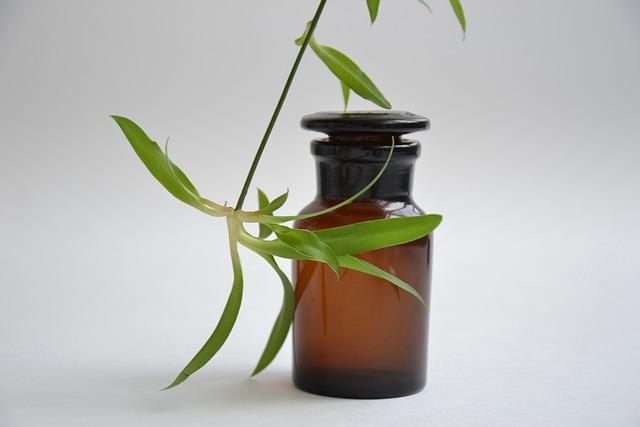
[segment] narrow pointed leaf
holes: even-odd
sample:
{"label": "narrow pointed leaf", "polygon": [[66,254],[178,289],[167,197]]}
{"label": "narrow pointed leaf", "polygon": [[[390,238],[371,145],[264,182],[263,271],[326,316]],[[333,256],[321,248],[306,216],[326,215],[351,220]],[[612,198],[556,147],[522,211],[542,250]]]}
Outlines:
{"label": "narrow pointed leaf", "polygon": [[349,87],[344,82],[340,81],[343,98],[344,106],[344,110],[347,111],[350,97],[350,93],[351,91]]}
{"label": "narrow pointed leaf", "polygon": [[453,9],[457,19],[463,31],[463,33],[466,33],[466,20],[463,8],[461,2],[458,0],[450,0],[450,3]]}
{"label": "narrow pointed leaf", "polygon": [[388,272],[379,268],[378,267],[359,258],[348,255],[339,257],[340,265],[345,268],[368,274],[385,280],[414,296],[427,310],[428,308],[426,302],[422,296],[411,286],[402,280]]}
{"label": "narrow pointed leaf", "polygon": [[239,242],[244,246],[257,253],[263,252],[275,256],[282,258],[303,260],[304,259],[309,259],[309,257],[301,253],[279,240],[265,240],[254,237],[246,233],[241,233],[240,235]]}
{"label": "narrow pointed leaf", "polygon": [[372,24],[374,23],[377,17],[379,9],[380,0],[367,0],[367,5],[369,12],[371,23]]}
{"label": "narrow pointed leaf", "polygon": [[300,215],[290,216],[269,216],[259,215],[259,212],[238,212],[237,215],[242,221],[247,223],[258,222],[266,224],[277,224],[316,217],[332,212],[342,207],[347,206],[367,192],[380,178],[384,173],[392,157],[395,146],[395,138],[392,136],[392,142],[389,153],[386,160],[378,174],[361,190],[347,199],[335,205],[323,210]]}
{"label": "narrow pointed leaf", "polygon": [[220,205],[205,198],[201,197],[195,188],[181,170],[174,164],[170,160],[168,152],[168,147],[169,139],[166,140],[165,147],[165,160],[171,171],[182,186],[184,190],[188,192],[199,204],[198,208],[213,216],[225,216],[225,211],[229,214],[233,213],[233,210],[222,205]]}
{"label": "narrow pointed leaf", "polygon": [[354,61],[341,52],[331,47],[317,44],[312,38],[310,45],[312,49],[316,54],[325,64],[335,76],[357,94],[363,98],[368,100],[385,109],[390,109],[391,105],[378,88]]}
{"label": "narrow pointed leaf", "polygon": [[285,193],[279,196],[268,204],[263,210],[269,214],[270,214],[282,207],[286,202],[288,199],[289,191],[288,189]]}
{"label": "narrow pointed leaf", "polygon": [[[269,204],[268,198],[262,190],[258,189],[258,206],[260,211],[264,211]],[[263,224],[259,224],[259,238],[263,239],[267,238],[272,232],[270,228]]]}
{"label": "narrow pointed leaf", "polygon": [[165,143],[164,156],[165,154],[165,161],[170,170],[174,177],[187,193],[195,200],[200,201],[201,198],[197,190],[193,184],[189,180],[186,176],[170,159],[168,150],[169,140],[168,138]]}
{"label": "narrow pointed leaf", "polygon": [[112,116],[113,120],[117,123],[120,128],[136,153],[154,177],[175,197],[185,203],[206,213],[215,214],[214,210],[201,202],[199,194],[196,188],[182,171],[177,166],[167,159],[166,155],[156,143],[150,139],[140,127],[130,119],[119,116]]}
{"label": "narrow pointed leaf", "polygon": [[367,221],[313,232],[338,255],[358,254],[387,247],[394,246],[414,241],[425,236],[433,231],[442,221],[442,216],[433,214],[410,217],[394,218]]}
{"label": "narrow pointed leaf", "polygon": [[271,224],[269,226],[277,236],[279,240],[304,255],[312,259],[323,262],[329,265],[336,274],[339,275],[340,266],[337,257],[331,248],[324,243],[311,231],[302,229],[294,229],[279,225]]}
{"label": "narrow pointed leaf", "polygon": [[265,193],[260,189],[258,187],[257,191],[258,197],[258,205],[260,210],[264,209],[265,208],[269,205],[269,200]]}
{"label": "narrow pointed leaf", "polygon": [[[410,242],[425,236],[431,232],[438,226],[442,219],[440,215],[433,214],[414,217],[380,219],[343,226],[314,231],[315,235],[334,251],[337,256],[357,254]],[[309,257],[297,251],[278,240],[264,241],[244,233],[240,237],[240,242],[245,246],[255,251],[261,251],[278,257],[290,259],[309,259]]]}
{"label": "narrow pointed leaf", "polygon": [[212,334],[203,346],[193,358],[166,389],[174,387],[185,381],[191,375],[205,365],[221,348],[230,334],[236,321],[239,311],[241,303],[243,291],[243,275],[237,246],[239,225],[234,219],[228,218],[228,225],[230,252],[234,276],[232,288],[225,307],[216,327]]}
{"label": "narrow pointed leaf", "polygon": [[[286,202],[289,194],[289,189],[283,194],[279,196],[270,203],[265,193],[258,189],[259,213],[266,215],[272,215],[274,211],[278,209],[283,206]],[[259,228],[259,234],[260,238],[265,239],[271,234],[272,230],[265,225],[260,223]]]}
{"label": "narrow pointed leaf", "polygon": [[282,306],[274,325],[265,348],[252,374],[254,376],[266,368],[273,360],[280,350],[287,336],[293,317],[295,304],[293,287],[286,274],[279,267],[273,256],[264,253],[258,252],[272,267],[279,277],[282,283],[284,292]]}

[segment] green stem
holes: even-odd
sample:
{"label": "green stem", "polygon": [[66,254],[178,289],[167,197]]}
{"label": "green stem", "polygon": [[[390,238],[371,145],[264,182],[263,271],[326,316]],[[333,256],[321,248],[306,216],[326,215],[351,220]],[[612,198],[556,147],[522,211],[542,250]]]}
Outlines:
{"label": "green stem", "polygon": [[280,97],[254,158],[235,207],[236,210],[241,209],[245,200],[247,193],[261,157],[265,148],[274,126],[277,120],[294,78],[302,58],[312,36],[323,10],[327,0],[321,0],[311,22],[309,30],[306,35],[295,60]]}

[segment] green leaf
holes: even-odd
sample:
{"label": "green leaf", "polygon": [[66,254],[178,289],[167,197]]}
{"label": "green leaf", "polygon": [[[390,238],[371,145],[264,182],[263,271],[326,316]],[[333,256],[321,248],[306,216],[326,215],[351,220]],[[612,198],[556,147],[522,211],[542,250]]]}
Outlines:
{"label": "green leaf", "polygon": [[230,334],[236,321],[239,311],[242,299],[243,289],[243,275],[237,246],[239,234],[239,223],[234,218],[227,218],[228,227],[230,251],[234,276],[232,288],[225,307],[216,327],[212,334],[203,346],[188,364],[178,375],[175,379],[165,390],[176,386],[183,382],[191,375],[205,365],[220,349]]}
{"label": "green leaf", "polygon": [[357,94],[363,98],[368,100],[385,109],[390,109],[391,105],[378,88],[364,72],[360,69],[358,65],[343,53],[331,47],[317,44],[312,37],[310,44],[311,48],[316,54],[325,64],[335,76]]}
{"label": "green leaf", "polygon": [[282,306],[271,332],[269,339],[259,361],[252,374],[254,376],[266,368],[272,361],[278,353],[282,346],[288,333],[293,318],[295,303],[293,287],[287,276],[280,268],[274,258],[270,255],[264,253],[258,252],[271,266],[275,271],[279,277],[282,283],[284,292]]}
{"label": "green leaf", "polygon": [[464,33],[466,34],[466,21],[463,8],[462,5],[459,0],[450,0],[450,3],[453,9],[457,19]]}
{"label": "green leaf", "polygon": [[222,215],[211,207],[207,206],[201,201],[200,196],[196,188],[182,171],[177,166],[167,159],[166,155],[155,142],[151,140],[141,128],[131,120],[127,118],[119,116],[111,116],[120,128],[136,153],[153,176],[175,197],[185,203],[208,214],[216,216]]}
{"label": "green leaf", "polygon": [[340,81],[343,98],[344,104],[344,111],[346,112],[347,110],[350,97],[350,93],[351,91],[350,89],[344,82]]}
{"label": "green leaf", "polygon": [[311,231],[302,229],[296,229],[274,224],[268,225],[275,233],[279,240],[304,255],[312,259],[323,262],[329,265],[335,273],[339,276],[340,265],[336,255],[331,248],[324,243]]}
{"label": "green leaf", "polygon": [[431,214],[411,217],[391,218],[361,222],[348,225],[315,231],[315,235],[326,244],[338,255],[358,254],[387,247],[394,246],[414,241],[425,236],[430,233],[441,223],[442,219],[440,215]]}
{"label": "green leaf", "polygon": [[308,259],[310,258],[282,242],[278,240],[264,240],[256,238],[247,233],[244,232],[240,234],[239,241],[242,245],[257,253],[263,252],[278,257],[290,259]]}
{"label": "green leaf", "polygon": [[392,137],[392,142],[389,153],[385,162],[378,174],[360,191],[347,199],[331,207],[320,211],[294,216],[272,216],[260,215],[260,212],[237,212],[237,217],[243,221],[248,223],[257,222],[267,224],[275,224],[311,218],[323,215],[331,212],[350,204],[364,194],[378,181],[385,171],[391,159],[395,145],[395,137]]}
{"label": "green leaf", "polygon": [[354,256],[347,255],[347,256],[339,256],[340,265],[345,268],[368,274],[385,280],[414,296],[427,310],[428,308],[426,302],[420,294],[411,286],[402,280],[386,271],[379,268],[374,265]]}
{"label": "green leaf", "polygon": [[171,172],[178,181],[178,182],[189,194],[193,199],[200,201],[201,198],[197,190],[193,184],[189,180],[183,172],[170,160],[168,150],[169,138],[166,139],[164,153],[165,157],[165,161]]}
{"label": "green leaf", "polygon": [[[414,217],[392,218],[369,221],[321,230],[313,232],[319,239],[332,249],[337,256],[357,254],[410,242],[425,236],[431,232],[438,226],[442,219],[440,215],[433,214]],[[258,252],[264,252],[282,258],[301,260],[308,260],[309,257],[278,240],[267,241],[258,239],[246,233],[241,233],[240,238],[240,243],[252,250]]]}
{"label": "green leaf", "polygon": [[266,208],[269,204],[269,200],[265,193],[260,189],[258,187],[257,191],[258,197],[258,206],[261,211]]}
{"label": "green leaf", "polygon": [[200,207],[207,209],[205,212],[213,216],[225,216],[225,210],[229,215],[233,214],[233,209],[218,204],[200,196],[195,188],[181,170],[171,162],[168,152],[168,147],[169,139],[167,139],[165,145],[165,160],[171,171],[186,191],[196,200],[200,203]]}
{"label": "green leaf", "polygon": [[[258,189],[258,206],[260,211],[264,211],[269,204],[268,198],[262,190]],[[263,224],[259,224],[259,238],[263,239],[267,238],[272,232],[270,228]]]}
{"label": "green leaf", "polygon": [[[283,194],[279,196],[270,203],[265,193],[258,189],[258,193],[259,213],[266,215],[272,215],[274,211],[278,209],[283,206],[286,202],[288,198],[289,190],[288,190]],[[259,235],[261,239],[267,238],[271,234],[272,230],[263,224],[260,224],[259,229]]]}
{"label": "green leaf", "polygon": [[424,0],[418,0],[421,4],[425,6],[429,11],[430,12],[432,12],[432,10],[428,3]]}
{"label": "green leaf", "polygon": [[367,0],[367,6],[369,11],[371,23],[372,24],[374,23],[377,17],[379,9],[380,0]]}
{"label": "green leaf", "polygon": [[[356,93],[363,98],[373,102],[383,108],[390,109],[391,105],[390,103],[366,74],[360,69],[358,65],[344,54],[333,48],[326,46],[319,45],[316,41],[314,37],[310,37],[309,45],[316,54],[339,80]],[[310,23],[307,23],[306,29],[302,36],[295,40],[296,45],[301,46],[307,35],[310,29]]]}
{"label": "green leaf", "polygon": [[270,214],[282,207],[286,202],[288,200],[289,190],[286,191],[286,192],[279,196],[271,202],[263,210],[269,214]]}

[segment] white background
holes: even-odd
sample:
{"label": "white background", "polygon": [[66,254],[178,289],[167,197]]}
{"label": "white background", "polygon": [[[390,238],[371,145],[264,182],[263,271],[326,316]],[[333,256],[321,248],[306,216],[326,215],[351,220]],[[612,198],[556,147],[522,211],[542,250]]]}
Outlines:
{"label": "white background", "polygon": [[[224,226],[173,200],[143,169],[108,114],[132,116],[156,139],[173,138],[172,155],[207,197],[233,203],[296,51],[293,43],[314,11],[315,1],[34,1],[0,0],[0,30],[0,422],[1,426],[272,425],[573,426],[640,426],[639,226],[640,140],[640,4],[635,0],[465,1],[469,30],[465,43],[446,0],[432,0],[433,15],[413,0],[382,0],[379,22],[370,27],[364,0],[330,1],[316,33],[319,41],[345,51],[367,71],[396,108],[426,115],[432,120],[432,131],[418,136],[425,144],[416,175],[415,198],[425,210],[446,216],[436,241],[428,387],[417,396],[381,401],[350,401],[313,396],[295,390],[290,382],[290,342],[265,374],[247,379],[263,347],[280,302],[280,284],[267,268],[245,251],[246,295],[236,329],[217,358],[180,388],[159,393],[210,334],[225,301],[231,280]],[[307,142],[314,136],[298,128],[301,114],[342,107],[338,83],[314,56],[307,55],[254,182],[272,195],[291,188],[288,212],[295,212],[314,197],[315,177]],[[373,108],[354,96],[351,108]]]}

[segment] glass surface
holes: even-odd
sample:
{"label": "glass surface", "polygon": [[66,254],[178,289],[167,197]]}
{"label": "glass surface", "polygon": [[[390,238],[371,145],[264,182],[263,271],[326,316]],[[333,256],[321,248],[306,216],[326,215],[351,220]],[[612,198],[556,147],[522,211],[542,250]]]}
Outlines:
{"label": "glass surface", "polygon": [[[353,398],[380,398],[400,396],[416,393],[424,387],[426,380],[428,313],[414,297],[385,281],[352,270],[343,270],[340,279],[324,264],[308,261],[296,261],[292,267],[297,305],[293,325],[294,357],[294,383],[302,390],[324,395]],[[432,235],[419,240],[399,246],[372,251],[358,256],[399,277],[414,287],[429,304]],[[408,197],[398,200],[360,200],[326,215],[297,222],[296,227],[315,230],[375,219],[418,215],[423,212]],[[339,201],[322,199],[322,195],[304,209],[303,213],[317,211],[337,203]]]}

